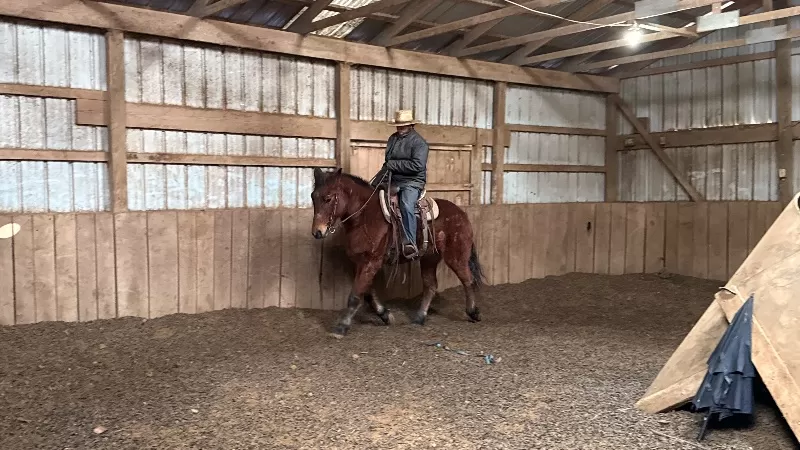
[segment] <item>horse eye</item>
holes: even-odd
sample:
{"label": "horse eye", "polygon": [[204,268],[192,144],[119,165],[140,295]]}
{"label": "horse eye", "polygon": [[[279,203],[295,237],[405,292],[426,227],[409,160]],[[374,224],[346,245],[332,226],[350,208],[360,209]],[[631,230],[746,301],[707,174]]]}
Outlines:
{"label": "horse eye", "polygon": [[325,197],[324,198],[324,202],[327,203],[331,202],[332,198],[331,196],[327,196]]}

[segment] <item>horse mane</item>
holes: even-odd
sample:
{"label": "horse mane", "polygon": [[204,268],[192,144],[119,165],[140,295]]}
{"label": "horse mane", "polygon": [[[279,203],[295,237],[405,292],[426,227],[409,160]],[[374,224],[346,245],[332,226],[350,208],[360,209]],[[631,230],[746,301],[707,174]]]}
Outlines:
{"label": "horse mane", "polygon": [[342,172],[342,174],[341,175],[346,177],[358,185],[369,189],[373,189],[373,186],[367,181],[362,178],[352,174]]}

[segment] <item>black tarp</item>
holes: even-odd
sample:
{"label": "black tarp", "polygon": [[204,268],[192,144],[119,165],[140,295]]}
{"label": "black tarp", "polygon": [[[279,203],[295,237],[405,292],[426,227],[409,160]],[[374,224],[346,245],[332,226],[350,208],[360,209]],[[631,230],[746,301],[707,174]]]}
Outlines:
{"label": "black tarp", "polygon": [[754,298],[752,294],[738,311],[707,362],[708,371],[692,402],[695,410],[707,412],[698,439],[703,438],[708,421],[715,413],[720,421],[735,415],[749,415],[753,413],[754,404],[753,383],[756,371],[751,359],[753,304]]}

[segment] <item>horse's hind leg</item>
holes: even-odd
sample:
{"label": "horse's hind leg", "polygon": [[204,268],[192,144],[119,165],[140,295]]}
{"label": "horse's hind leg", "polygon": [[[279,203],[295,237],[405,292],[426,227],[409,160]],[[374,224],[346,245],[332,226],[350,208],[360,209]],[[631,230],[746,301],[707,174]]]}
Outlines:
{"label": "horse's hind leg", "polygon": [[390,310],[383,305],[378,298],[376,290],[373,288],[370,293],[365,295],[365,300],[370,304],[374,311],[381,319],[386,325],[392,325],[394,322],[394,317]]}
{"label": "horse's hind leg", "polygon": [[475,280],[469,264],[470,254],[470,247],[467,245],[467,251],[459,254],[455,254],[449,253],[444,255],[445,262],[456,275],[459,279],[464,289],[466,304],[465,310],[471,322],[479,322],[481,318],[479,309],[476,305]]}
{"label": "horse's hind leg", "polygon": [[428,314],[428,310],[437,290],[438,284],[437,276],[436,272],[440,259],[439,255],[435,254],[420,258],[420,263],[423,286],[423,293],[420,307],[412,320],[413,324],[424,325]]}

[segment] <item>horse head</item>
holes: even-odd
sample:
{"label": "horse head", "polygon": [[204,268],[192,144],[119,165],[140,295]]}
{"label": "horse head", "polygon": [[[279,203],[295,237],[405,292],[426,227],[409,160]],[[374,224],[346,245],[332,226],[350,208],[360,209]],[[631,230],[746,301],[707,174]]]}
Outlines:
{"label": "horse head", "polygon": [[319,168],[314,168],[314,188],[311,196],[314,210],[314,214],[312,224],[312,235],[317,239],[322,239],[328,236],[331,232],[333,228],[333,224],[340,219],[346,210],[347,198],[341,182],[342,176],[342,168],[330,173],[325,173]]}

